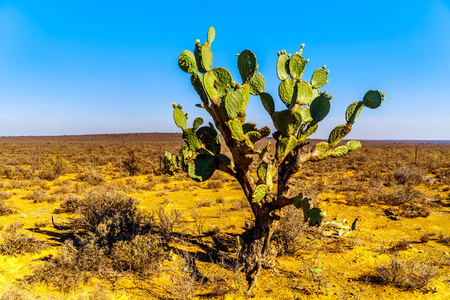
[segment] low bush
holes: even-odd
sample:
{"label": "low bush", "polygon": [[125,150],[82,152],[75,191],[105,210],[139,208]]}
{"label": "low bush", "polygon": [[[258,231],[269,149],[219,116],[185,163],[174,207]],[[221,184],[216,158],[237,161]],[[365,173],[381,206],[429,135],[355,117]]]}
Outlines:
{"label": "low bush", "polygon": [[382,265],[376,268],[377,276],[380,281],[386,283],[394,285],[405,290],[414,290],[423,289],[427,287],[430,281],[438,275],[438,272],[436,267],[421,263],[416,263],[410,260],[402,260],[398,258],[394,258],[388,263]]}
{"label": "low bush", "polygon": [[0,255],[11,255],[15,256],[27,253],[36,253],[46,247],[46,243],[26,234],[22,233],[23,223],[17,222],[10,224],[0,236]]}

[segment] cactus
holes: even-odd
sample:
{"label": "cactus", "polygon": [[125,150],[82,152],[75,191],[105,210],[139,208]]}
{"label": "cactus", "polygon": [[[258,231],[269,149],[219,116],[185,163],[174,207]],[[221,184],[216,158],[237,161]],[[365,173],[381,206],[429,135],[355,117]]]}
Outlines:
{"label": "cactus", "polygon": [[[309,82],[302,80],[308,60],[303,57],[304,45],[292,56],[283,51],[279,52],[275,68],[280,82],[278,89],[279,98],[286,108],[276,112],[273,97],[265,91],[265,81],[263,76],[258,70],[256,55],[248,49],[241,52],[237,59],[238,68],[242,83],[235,83],[230,72],[222,67],[213,67],[213,59],[211,45],[215,38],[215,30],[211,27],[207,34],[207,41],[202,44],[197,39],[193,52],[186,50],[181,53],[178,60],[180,68],[191,75],[191,83],[203,103],[196,105],[204,108],[213,119],[214,124],[201,127],[203,119],[199,118],[195,119],[192,128],[187,128],[187,115],[183,111],[181,105],[175,105],[173,114],[176,125],[182,129],[186,146],[181,149],[178,156],[166,155],[169,162],[176,168],[184,170],[195,181],[204,181],[211,177],[215,171],[220,170],[232,176],[240,183],[255,216],[255,227],[244,253],[242,257],[250,283],[249,291],[254,287],[261,267],[271,265],[276,253],[270,241],[272,232],[278,224],[281,208],[290,204],[302,209],[305,220],[311,226],[319,226],[325,214],[320,209],[311,205],[310,199],[297,192],[290,180],[303,163],[319,161],[328,158],[337,158],[347,155],[361,146],[360,141],[349,141],[344,145],[340,144],[351,130],[363,107],[378,108],[384,100],[384,94],[375,90],[368,91],[361,100],[351,103],[344,114],[346,123],[333,128],[327,142],[318,143],[308,150],[302,149],[307,140],[317,129],[320,123],[330,111],[332,95],[320,90],[328,81],[329,73],[324,66],[315,70]],[[263,147],[254,147],[256,143],[271,133],[268,127],[258,129],[255,123],[245,122],[247,105],[251,100],[251,95],[257,95],[272,121],[276,130],[273,134],[275,141],[275,151],[273,155],[270,142]],[[218,130],[231,154],[231,158],[223,154]],[[259,161],[255,176],[249,168],[255,160]]]}

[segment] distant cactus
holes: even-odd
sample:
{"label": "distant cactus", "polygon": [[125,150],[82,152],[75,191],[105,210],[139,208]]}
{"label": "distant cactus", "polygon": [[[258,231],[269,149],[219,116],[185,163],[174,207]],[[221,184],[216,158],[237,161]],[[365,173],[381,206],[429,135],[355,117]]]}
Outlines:
{"label": "distant cactus", "polygon": [[[284,50],[278,53],[276,69],[278,77],[281,81],[278,90],[279,97],[287,109],[276,111],[273,97],[264,91],[265,83],[263,75],[258,72],[258,66],[255,54],[249,50],[244,50],[238,56],[237,62],[242,84],[236,84],[228,70],[222,67],[212,68],[213,59],[211,47],[216,32],[212,27],[208,30],[207,41],[202,44],[197,39],[194,52],[186,50],[181,53],[178,60],[180,68],[191,76],[191,82],[202,102],[196,106],[206,109],[215,123],[200,127],[204,121],[200,118],[194,120],[192,128],[188,128],[187,122],[188,116],[182,109],[181,105],[173,104],[175,124],[182,129],[186,146],[180,150],[178,158],[167,152],[167,157],[174,167],[178,167],[186,171],[191,178],[200,182],[209,179],[217,169],[232,175],[240,184],[249,202],[255,217],[255,224],[252,240],[248,242],[243,258],[250,280],[249,293],[254,286],[261,268],[273,266],[274,252],[270,240],[281,216],[281,208],[291,204],[303,209],[305,219],[311,226],[320,224],[323,215],[320,209],[310,207],[309,199],[298,193],[290,180],[304,162],[317,161],[330,157],[342,157],[361,146],[360,141],[350,141],[343,145],[338,145],[350,131],[361,110],[365,106],[373,109],[379,107],[384,99],[384,94],[370,89],[360,101],[350,104],[345,114],[346,123],[338,126],[332,130],[327,141],[316,144],[311,150],[299,151],[309,142],[305,140],[316,131],[319,123],[327,116],[331,105],[332,95],[319,89],[328,82],[328,71],[325,66],[316,70],[309,82],[302,79],[307,61],[302,55],[304,45],[293,55],[287,54]],[[271,151],[270,142],[262,149],[255,148],[255,143],[271,133],[270,127],[257,128],[256,124],[246,121],[246,109],[251,95],[259,95],[261,102],[271,118],[276,131],[272,135],[276,141],[275,152]],[[250,172],[250,167],[257,155],[260,161],[256,177]],[[222,149],[219,131],[231,153],[232,158],[221,153]]]}

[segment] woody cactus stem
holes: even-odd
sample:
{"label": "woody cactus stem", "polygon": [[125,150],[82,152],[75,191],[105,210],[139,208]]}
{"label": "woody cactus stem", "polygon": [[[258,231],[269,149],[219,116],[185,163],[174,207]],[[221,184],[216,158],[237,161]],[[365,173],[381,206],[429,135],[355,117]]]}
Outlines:
{"label": "woody cactus stem", "polygon": [[[304,71],[309,60],[303,57],[304,45],[292,55],[283,50],[278,55],[276,69],[279,80],[278,95],[285,108],[276,112],[273,97],[265,91],[265,79],[259,71],[255,54],[247,48],[238,55],[237,64],[242,83],[236,84],[230,72],[222,67],[213,67],[213,58],[211,45],[215,37],[215,30],[211,27],[207,34],[207,40],[202,45],[197,39],[194,52],[186,50],[181,53],[178,60],[180,68],[191,76],[191,82],[201,101],[197,106],[205,109],[215,123],[200,127],[204,121],[200,118],[194,120],[192,128],[187,127],[188,114],[183,112],[181,105],[173,104],[174,110],[173,114],[176,125],[181,128],[186,145],[180,150],[178,158],[168,154],[168,158],[175,168],[181,168],[193,179],[200,182],[209,179],[217,169],[234,177],[240,184],[249,202],[255,218],[255,226],[246,241],[242,257],[249,280],[249,293],[253,289],[262,268],[272,267],[276,253],[271,243],[271,238],[281,216],[281,208],[287,205],[293,205],[302,209],[305,219],[311,225],[320,225],[323,214],[319,208],[311,206],[309,200],[291,184],[291,178],[299,169],[301,165],[309,161],[317,161],[331,157],[336,158],[342,157],[361,146],[360,141],[350,141],[343,145],[339,144],[351,130],[363,107],[378,108],[384,100],[384,94],[374,90],[368,91],[361,100],[350,104],[345,114],[346,123],[338,126],[331,131],[327,142],[318,143],[309,150],[301,149],[308,143],[307,139],[316,131],[320,122],[327,116],[331,105],[332,95],[320,89],[328,82],[329,71],[324,66],[313,72],[312,78],[308,81],[303,78]],[[270,135],[271,131],[268,127],[258,129],[255,123],[246,122],[246,110],[251,95],[258,96],[269,115],[276,130],[272,135],[276,142],[274,151],[270,151],[272,146],[269,142],[261,149],[255,147],[255,143]],[[218,131],[219,131],[231,153],[231,158],[223,154]],[[254,160],[259,160],[259,165],[256,176],[250,171],[250,166]]]}

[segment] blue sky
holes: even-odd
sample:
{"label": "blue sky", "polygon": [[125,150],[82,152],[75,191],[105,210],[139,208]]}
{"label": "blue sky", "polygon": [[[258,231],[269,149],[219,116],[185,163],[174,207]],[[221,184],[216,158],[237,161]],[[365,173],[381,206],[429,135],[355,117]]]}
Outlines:
{"label": "blue sky", "polygon": [[[194,106],[200,101],[190,84],[189,76],[177,67],[177,56],[185,49],[193,50],[195,39],[205,40],[207,28],[214,25],[217,37],[212,45],[215,66],[223,66],[231,71],[236,81],[240,81],[235,54],[250,48],[258,57],[259,71],[266,77],[266,91],[277,97],[278,81],[275,70],[277,52],[283,49],[292,54],[305,42],[304,56],[310,59],[304,76],[309,78],[314,70],[326,64],[330,70],[329,81],[325,88],[334,95],[331,112],[313,137],[325,139],[334,126],[344,123],[345,108],[352,102],[360,100],[368,89],[376,89],[386,92],[386,100],[378,110],[364,109],[348,137],[358,139],[419,139],[450,140],[450,97],[447,91],[450,85],[450,2],[437,0],[419,1],[338,1],[246,2],[161,1],[156,4],[152,1],[16,1],[0,0],[0,136],[146,132],[179,132],[172,120],[172,102],[182,103],[192,120],[197,116],[208,117],[203,110]],[[247,113],[247,120],[262,126],[270,123],[258,97],[252,97]],[[283,109],[279,100],[276,108]]]}

